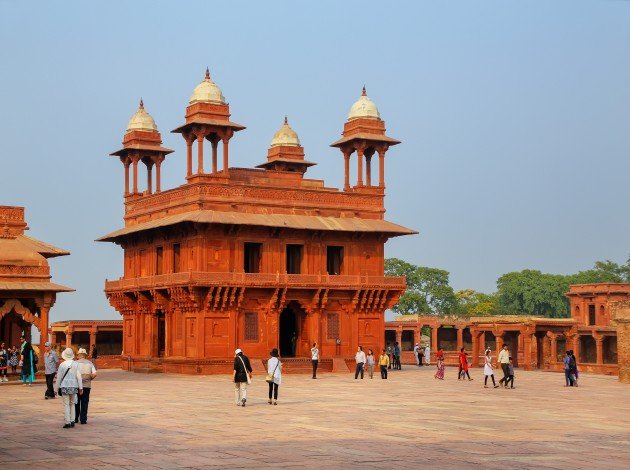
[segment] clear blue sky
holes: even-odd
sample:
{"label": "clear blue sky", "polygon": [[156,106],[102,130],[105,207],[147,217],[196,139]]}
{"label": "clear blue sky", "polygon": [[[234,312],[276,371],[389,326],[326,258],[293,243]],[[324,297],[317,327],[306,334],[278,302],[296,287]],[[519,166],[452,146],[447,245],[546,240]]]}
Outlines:
{"label": "clear blue sky", "polygon": [[336,187],[343,184],[342,154],[328,145],[339,137],[348,111],[364,83],[387,124],[388,134],[404,142],[387,153],[387,219],[419,230],[421,235],[389,240],[386,255],[449,270],[453,287],[493,292],[498,275],[529,267],[555,273],[569,273],[588,268],[597,260],[625,261],[630,251],[630,1],[581,1],[289,2],[25,2],[0,0],[0,204],[25,205],[31,235],[72,251],[72,256],[51,261],[55,281],[78,289],[76,293],[60,295],[51,320],[82,318],[118,318],[102,294],[104,279],[121,276],[122,249],[92,240],[123,225],[123,171],[120,162],[107,154],[119,148],[128,119],[136,109],[140,96],[160,128],[166,146],[176,149],[163,168],[164,188],[183,184],[185,171],[183,139],[169,131],[183,122],[187,99],[208,66],[230,104],[234,120],[249,127],[234,138],[230,153],[233,166],[252,166],[264,161],[270,140],[286,113],[305,147],[307,159],[319,163],[307,173]]}

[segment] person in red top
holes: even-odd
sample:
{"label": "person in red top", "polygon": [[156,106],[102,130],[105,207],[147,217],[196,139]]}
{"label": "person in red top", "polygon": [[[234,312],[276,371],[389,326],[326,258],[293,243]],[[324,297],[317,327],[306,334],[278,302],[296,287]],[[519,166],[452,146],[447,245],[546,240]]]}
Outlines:
{"label": "person in red top", "polygon": [[459,357],[459,365],[458,380],[461,380],[462,376],[462,371],[468,378],[468,380],[473,380],[470,376],[468,370],[467,354],[464,349],[463,346],[460,350]]}

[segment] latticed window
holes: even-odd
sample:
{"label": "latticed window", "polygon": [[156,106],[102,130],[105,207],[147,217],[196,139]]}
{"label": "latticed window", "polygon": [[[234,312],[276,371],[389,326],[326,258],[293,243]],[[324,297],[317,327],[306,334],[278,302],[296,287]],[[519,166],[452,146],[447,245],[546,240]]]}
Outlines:
{"label": "latticed window", "polygon": [[327,317],[327,339],[337,339],[340,337],[339,326],[339,314],[330,313]]}
{"label": "latticed window", "polygon": [[249,341],[258,341],[258,314],[254,312],[246,313],[245,314],[244,340]]}

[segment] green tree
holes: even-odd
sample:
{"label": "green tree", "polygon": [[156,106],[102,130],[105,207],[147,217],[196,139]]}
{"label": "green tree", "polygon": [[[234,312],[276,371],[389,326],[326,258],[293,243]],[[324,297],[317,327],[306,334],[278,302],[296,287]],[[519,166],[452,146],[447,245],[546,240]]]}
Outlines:
{"label": "green tree", "polygon": [[499,300],[497,294],[487,294],[470,289],[466,289],[455,292],[458,303],[456,309],[457,314],[469,316],[485,316],[497,314],[499,310]]}
{"label": "green tree", "polygon": [[449,272],[444,270],[413,265],[397,258],[390,258],[385,260],[385,274],[389,276],[405,276],[407,280],[407,290],[392,309],[400,314],[433,313],[450,313],[456,309],[457,301],[453,290],[449,283]]}
{"label": "green tree", "polygon": [[569,276],[549,274],[545,274],[535,270],[524,270],[520,272],[513,272],[502,275],[497,282],[499,305],[500,313],[519,314],[528,314],[556,318],[569,316],[568,300],[565,296],[569,285]]}
{"label": "green tree", "polygon": [[597,261],[592,269],[580,272],[570,276],[570,284],[580,284],[606,282],[617,283],[626,282],[630,282],[630,255],[625,265],[620,265],[609,260],[603,261]]}

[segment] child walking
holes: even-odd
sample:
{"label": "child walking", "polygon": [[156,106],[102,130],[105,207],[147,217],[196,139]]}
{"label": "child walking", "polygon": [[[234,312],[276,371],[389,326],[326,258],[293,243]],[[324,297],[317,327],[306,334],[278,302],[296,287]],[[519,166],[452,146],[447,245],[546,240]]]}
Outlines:
{"label": "child walking", "polygon": [[372,349],[368,349],[368,355],[366,356],[367,362],[368,376],[369,374],[370,379],[373,379],[374,368],[375,364],[375,358]]}
{"label": "child walking", "polygon": [[505,383],[505,387],[507,388],[509,383],[511,389],[514,389],[514,373],[513,358],[509,356],[508,373],[508,377],[506,382]]}

